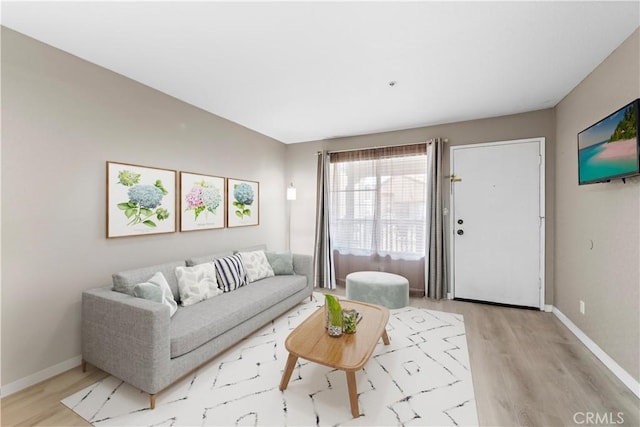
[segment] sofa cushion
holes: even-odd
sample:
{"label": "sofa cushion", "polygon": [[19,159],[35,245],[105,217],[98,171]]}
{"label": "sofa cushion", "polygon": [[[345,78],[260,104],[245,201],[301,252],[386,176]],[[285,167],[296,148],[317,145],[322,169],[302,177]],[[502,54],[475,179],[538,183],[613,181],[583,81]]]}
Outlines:
{"label": "sofa cushion", "polygon": [[210,262],[190,267],[176,267],[176,274],[178,281],[179,291],[182,305],[185,306],[191,305],[216,296],[223,292],[218,287],[216,276],[216,271],[213,263]]}
{"label": "sofa cushion", "polygon": [[190,258],[186,260],[186,266],[192,266],[214,261],[215,259],[228,256],[233,255],[233,252],[229,250],[230,251],[225,251],[212,254],[195,257]]}
{"label": "sofa cushion", "polygon": [[249,283],[268,277],[274,276],[274,272],[271,267],[263,250],[260,251],[244,252],[237,253],[241,256],[247,277]]}
{"label": "sofa cushion", "polygon": [[138,284],[133,287],[133,291],[134,296],[167,305],[170,310],[170,318],[174,315],[177,310],[177,304],[173,296],[169,286],[164,276],[161,272],[156,272],[148,281]]}
{"label": "sofa cushion", "polygon": [[241,256],[237,254],[231,256],[218,258],[214,261],[218,283],[218,286],[225,292],[233,291],[247,284],[247,278]]}
{"label": "sofa cushion", "polygon": [[235,290],[187,307],[179,307],[177,312],[171,320],[169,329],[171,353],[171,358],[178,357],[191,351],[265,310],[295,293],[306,288],[306,277],[297,275],[266,278]]}
{"label": "sofa cushion", "polygon": [[133,295],[133,288],[139,283],[148,281],[155,273],[160,272],[163,274],[168,283],[175,300],[179,301],[178,281],[175,272],[175,268],[179,266],[185,266],[185,261],[176,261],[152,266],[119,272],[112,275],[114,290],[120,292]]}
{"label": "sofa cushion", "polygon": [[291,275],[295,274],[293,264],[293,257],[291,252],[266,252],[267,259],[270,264],[275,275]]}

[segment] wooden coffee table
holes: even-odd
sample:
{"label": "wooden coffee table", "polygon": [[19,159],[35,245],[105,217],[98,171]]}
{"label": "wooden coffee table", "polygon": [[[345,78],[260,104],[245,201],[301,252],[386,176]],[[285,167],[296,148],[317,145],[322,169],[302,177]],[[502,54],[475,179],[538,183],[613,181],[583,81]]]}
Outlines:
{"label": "wooden coffee table", "polygon": [[344,334],[340,337],[330,337],[324,325],[324,307],[321,307],[292,331],[285,341],[285,346],[289,354],[279,388],[282,390],[286,389],[293,370],[299,357],[315,363],[345,371],[347,382],[352,416],[359,417],[359,412],[355,374],[369,359],[379,339],[382,338],[385,345],[389,345],[389,339],[385,329],[389,316],[388,308],[371,304],[347,300],[339,300],[343,309],[352,308],[357,310],[364,317],[357,325],[357,331],[353,334]]}

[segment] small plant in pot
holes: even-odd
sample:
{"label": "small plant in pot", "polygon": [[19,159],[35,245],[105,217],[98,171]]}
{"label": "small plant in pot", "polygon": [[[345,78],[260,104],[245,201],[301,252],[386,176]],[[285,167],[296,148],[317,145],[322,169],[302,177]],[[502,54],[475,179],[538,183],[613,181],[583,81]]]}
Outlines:
{"label": "small plant in pot", "polygon": [[326,308],[328,312],[328,332],[330,336],[337,337],[341,336],[343,331],[343,317],[342,308],[339,303],[335,296],[329,294],[325,294],[325,302]]}

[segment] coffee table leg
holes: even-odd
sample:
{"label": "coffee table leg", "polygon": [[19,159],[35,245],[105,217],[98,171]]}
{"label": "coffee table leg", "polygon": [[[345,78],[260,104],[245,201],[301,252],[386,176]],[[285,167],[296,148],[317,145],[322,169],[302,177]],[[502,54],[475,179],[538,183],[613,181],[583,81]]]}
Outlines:
{"label": "coffee table leg", "polygon": [[279,388],[282,391],[286,389],[292,373],[297,361],[298,357],[290,353],[288,357]]}
{"label": "coffee table leg", "polygon": [[360,417],[359,409],[357,393],[357,388],[355,376],[355,372],[347,371],[346,374],[351,411],[354,418]]}
{"label": "coffee table leg", "polygon": [[388,337],[386,329],[385,329],[382,334],[382,338],[383,342],[385,345],[389,345],[390,344],[389,337]]}

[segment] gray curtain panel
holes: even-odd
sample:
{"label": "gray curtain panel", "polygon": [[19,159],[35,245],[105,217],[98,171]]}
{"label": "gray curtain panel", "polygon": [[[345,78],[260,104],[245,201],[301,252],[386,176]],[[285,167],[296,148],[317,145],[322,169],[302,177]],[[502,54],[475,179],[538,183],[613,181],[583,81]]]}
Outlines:
{"label": "gray curtain panel", "polygon": [[442,193],[442,166],[443,140],[439,138],[435,138],[428,142],[428,172],[430,185],[428,189],[429,193],[428,198],[430,201],[427,221],[429,228],[429,247],[427,255],[426,271],[427,289],[426,295],[428,298],[441,299],[447,295],[446,243],[443,218]]}
{"label": "gray curtain panel", "polygon": [[331,242],[329,230],[328,187],[328,178],[329,156],[327,151],[318,152],[317,181],[316,204],[316,223],[314,253],[314,286],[322,288],[335,289],[335,281],[334,264],[332,258]]}

